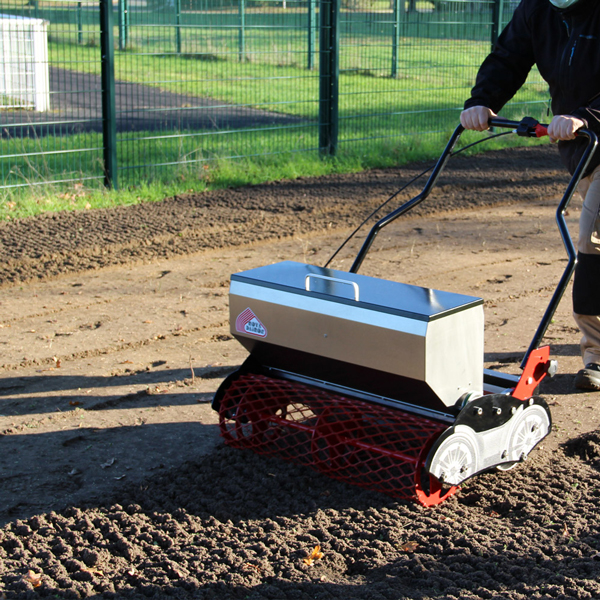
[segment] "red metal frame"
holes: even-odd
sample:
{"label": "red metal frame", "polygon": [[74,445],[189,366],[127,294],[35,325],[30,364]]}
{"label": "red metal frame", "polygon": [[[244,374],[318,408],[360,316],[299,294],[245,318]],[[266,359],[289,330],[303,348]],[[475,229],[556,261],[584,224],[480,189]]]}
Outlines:
{"label": "red metal frame", "polygon": [[428,450],[443,431],[447,429],[447,424],[392,408],[346,397],[302,384],[251,373],[246,373],[234,380],[223,395],[219,413],[221,431],[226,443],[232,446],[250,449],[259,454],[274,455],[289,461],[304,464],[332,478],[400,498],[417,500],[424,506],[432,506],[440,503],[456,492],[458,488],[443,489],[437,480],[422,481],[423,466]]}

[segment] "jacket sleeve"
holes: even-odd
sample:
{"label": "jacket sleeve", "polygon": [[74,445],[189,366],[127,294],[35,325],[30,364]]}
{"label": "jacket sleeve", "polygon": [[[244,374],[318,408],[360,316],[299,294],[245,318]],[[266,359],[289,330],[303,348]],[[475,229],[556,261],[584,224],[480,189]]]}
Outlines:
{"label": "jacket sleeve", "polygon": [[591,130],[598,135],[600,135],[600,93],[598,96],[591,100],[587,106],[581,107],[573,111],[571,115],[581,119],[585,122],[585,127]]}
{"label": "jacket sleeve", "polygon": [[505,104],[513,97],[525,82],[530,71],[535,62],[532,40],[532,34],[528,23],[527,10],[527,0],[523,0],[514,12],[513,17],[501,34],[492,51],[484,61],[478,72],[475,85],[472,89],[471,96],[465,103],[465,109],[474,106],[485,106],[498,113]]}

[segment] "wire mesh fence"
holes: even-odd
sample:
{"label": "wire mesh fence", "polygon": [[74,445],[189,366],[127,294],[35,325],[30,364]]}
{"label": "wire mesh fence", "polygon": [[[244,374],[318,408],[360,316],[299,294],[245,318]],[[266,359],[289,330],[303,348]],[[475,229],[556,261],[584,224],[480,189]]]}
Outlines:
{"label": "wire mesh fence", "polygon": [[[507,0],[340,0],[261,0],[109,0],[75,2],[64,0],[0,0],[0,119],[2,147],[0,154],[0,187],[11,188],[60,182],[95,182],[117,186],[155,179],[170,179],[192,173],[201,178],[213,160],[245,158],[253,160],[279,153],[318,152],[328,154],[365,151],[378,145],[401,147],[415,137],[438,134],[454,127],[478,66],[515,7]],[[513,110],[534,113],[547,102],[546,86],[534,74],[512,104]]]}

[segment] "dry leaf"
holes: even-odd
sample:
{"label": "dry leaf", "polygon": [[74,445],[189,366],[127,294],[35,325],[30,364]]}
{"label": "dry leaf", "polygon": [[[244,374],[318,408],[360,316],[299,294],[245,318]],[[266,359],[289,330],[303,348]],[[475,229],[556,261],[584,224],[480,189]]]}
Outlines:
{"label": "dry leaf", "polygon": [[320,545],[316,545],[310,555],[303,559],[303,562],[309,566],[312,566],[315,560],[321,559],[323,556]]}
{"label": "dry leaf", "polygon": [[116,461],[115,457],[114,459],[113,457],[112,459],[106,462],[101,464],[101,468],[105,469],[113,465]]}
{"label": "dry leaf", "polygon": [[565,522],[562,535],[566,537],[569,536],[569,531],[567,526]]}
{"label": "dry leaf", "polygon": [[36,573],[32,570],[29,570],[27,574],[24,578],[26,582],[30,583],[34,588],[41,586],[41,583],[42,573]]}
{"label": "dry leaf", "polygon": [[489,516],[495,518],[500,517],[500,514],[497,512],[493,510],[492,509],[489,513]]}
{"label": "dry leaf", "polygon": [[95,576],[104,576],[104,574],[101,570],[90,568],[82,568],[81,570],[89,573]]}
{"label": "dry leaf", "polygon": [[81,404],[81,402],[79,401],[69,401],[69,405],[72,406],[80,406]]}
{"label": "dry leaf", "polygon": [[401,548],[403,551],[411,553],[411,552],[415,552],[419,545],[417,542],[413,541],[409,541],[401,545]]}

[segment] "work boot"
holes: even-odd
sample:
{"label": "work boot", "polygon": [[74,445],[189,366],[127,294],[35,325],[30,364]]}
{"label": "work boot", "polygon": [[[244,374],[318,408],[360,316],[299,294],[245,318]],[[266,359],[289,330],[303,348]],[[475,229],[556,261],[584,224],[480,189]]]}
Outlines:
{"label": "work boot", "polygon": [[575,378],[575,386],[577,389],[588,390],[600,390],[600,364],[588,363],[585,367],[578,372]]}

